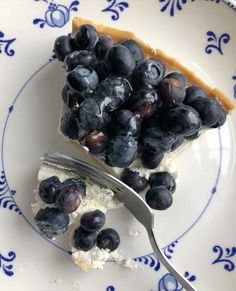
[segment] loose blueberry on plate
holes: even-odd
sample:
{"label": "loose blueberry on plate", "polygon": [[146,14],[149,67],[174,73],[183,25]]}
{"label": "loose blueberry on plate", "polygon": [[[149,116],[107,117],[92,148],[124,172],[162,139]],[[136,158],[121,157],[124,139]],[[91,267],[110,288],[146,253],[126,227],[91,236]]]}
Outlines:
{"label": "loose blueberry on plate", "polygon": [[60,210],[66,213],[71,213],[75,211],[81,204],[85,193],[85,189],[84,182],[83,184],[80,180],[70,179],[66,180],[63,184],[63,188],[60,192],[57,199],[56,204],[59,210]]}
{"label": "loose blueberry on plate", "polygon": [[165,76],[165,80],[167,78],[173,78],[177,80],[185,87],[187,82],[186,78],[182,73],[176,72],[172,72],[168,74]]}
{"label": "loose blueberry on plate", "polygon": [[185,105],[181,105],[176,107],[169,110],[163,114],[163,125],[165,129],[177,135],[181,135],[188,136],[193,134],[198,131],[201,127],[202,125],[201,120],[199,116],[199,113],[193,108],[189,106]]}
{"label": "loose blueberry on plate", "polygon": [[155,153],[162,152],[170,151],[172,144],[175,142],[176,138],[174,134],[170,132],[167,132],[157,127],[150,127],[144,132],[143,137],[143,144],[145,148],[146,149],[151,152]]}
{"label": "loose blueberry on plate", "polygon": [[55,235],[59,235],[65,233],[68,228],[69,222],[70,220],[69,215],[61,211],[56,208],[51,208],[47,207],[47,208],[39,210],[35,217],[35,221],[41,233],[46,237],[50,239],[54,237]]}
{"label": "loose blueberry on plate", "polygon": [[114,43],[113,39],[108,35],[103,35],[105,36],[100,36],[95,48],[95,52],[97,56],[97,57],[101,59],[105,57],[108,51],[112,46],[113,48]]}
{"label": "loose blueberry on plate", "polygon": [[84,65],[82,66],[90,67],[94,69],[96,67],[98,60],[97,62],[96,56],[91,52],[86,50],[83,50],[79,51],[74,51],[65,57],[65,68],[67,72],[70,71],[71,71],[79,65]]}
{"label": "loose blueberry on plate", "polygon": [[153,169],[157,168],[160,164],[163,158],[164,158],[164,154],[165,153],[161,152],[154,153],[147,150],[144,150],[141,156],[142,163],[145,168],[149,169]]}
{"label": "loose blueberry on plate", "polygon": [[61,182],[60,181],[57,176],[52,176],[40,182],[39,187],[39,195],[42,201],[48,204],[52,204],[55,203],[59,193],[62,186]]}
{"label": "loose blueberry on plate", "polygon": [[220,110],[220,112],[217,122],[213,125],[210,127],[215,128],[222,126],[226,121],[227,116],[227,112],[221,107]]}
{"label": "loose blueberry on plate", "polygon": [[199,114],[202,122],[202,125],[206,127],[210,127],[215,124],[218,120],[220,115],[220,110],[221,108],[219,104],[215,99],[206,97],[196,97],[190,104],[190,106],[194,108]]}
{"label": "loose blueberry on plate", "polygon": [[138,193],[143,191],[148,185],[148,183],[147,179],[139,174],[138,172],[130,170],[131,169],[125,169],[122,173],[120,178],[122,182],[123,182],[127,185],[133,189]]}
{"label": "loose blueberry on plate", "polygon": [[173,143],[171,147],[171,151],[175,151],[178,147],[182,145],[184,141],[184,137],[182,136],[176,136],[176,139],[174,143]]}
{"label": "loose blueberry on plate", "polygon": [[185,97],[185,93],[186,93],[184,85],[181,82],[174,78],[166,78],[161,81],[160,82],[158,86],[158,92],[160,96],[163,103],[164,104],[181,104],[183,101]]}
{"label": "loose blueberry on plate", "polygon": [[151,59],[146,59],[139,63],[134,70],[132,77],[133,77],[133,82],[136,88],[139,88],[145,85],[157,86],[162,79],[163,79],[165,72],[165,68],[164,64],[160,61],[159,60],[150,58]]}
{"label": "loose blueberry on plate", "polygon": [[100,230],[105,224],[105,215],[102,211],[98,210],[94,210],[83,214],[81,217],[80,222],[81,227],[85,230],[89,232],[94,232]]}
{"label": "loose blueberry on plate", "polygon": [[106,163],[111,166],[115,167],[119,167],[122,168],[127,167],[133,162],[136,157],[137,153],[137,143],[132,136],[117,136],[116,137],[110,140],[109,141],[107,145],[106,152]]}
{"label": "loose blueberry on plate", "polygon": [[171,194],[167,188],[163,186],[155,186],[147,191],[145,198],[148,205],[152,208],[156,210],[165,210],[171,206],[173,201],[172,195]]}
{"label": "loose blueberry on plate", "polygon": [[108,50],[106,57],[106,59],[110,66],[111,70],[111,72],[115,75],[123,76],[127,76],[131,74],[133,72],[135,65],[135,60],[133,55],[127,47],[120,45],[116,45],[114,46]]}
{"label": "loose blueberry on plate", "polygon": [[191,105],[189,104],[197,97],[206,97],[206,94],[203,89],[197,86],[193,85],[189,87],[186,90],[186,95],[184,100],[183,103],[187,105]]}
{"label": "loose blueberry on plate", "polygon": [[116,230],[115,230],[111,228],[106,228],[108,229],[103,229],[98,235],[97,240],[97,244],[98,248],[113,251],[117,249],[120,243],[120,239],[119,235]]}
{"label": "loose blueberry on plate", "polygon": [[84,251],[88,251],[94,247],[96,243],[97,237],[97,233],[95,232],[89,232],[85,230],[81,227],[78,227],[75,231],[74,235],[74,239],[73,241],[76,248],[81,250]]}
{"label": "loose blueberry on plate", "polygon": [[64,103],[68,108],[79,107],[79,104],[83,101],[84,97],[80,93],[76,92],[72,93],[70,90],[69,86],[66,84],[63,89],[61,94],[63,99]]}
{"label": "loose blueberry on plate", "polygon": [[122,41],[121,40],[120,44],[128,48],[133,55],[136,62],[137,63],[141,62],[144,58],[144,54],[142,49],[138,43],[132,39],[126,39]]}
{"label": "loose blueberry on plate", "polygon": [[116,112],[115,111],[113,122],[115,130],[118,136],[119,135],[128,135],[137,136],[140,130],[141,125],[140,118],[134,115],[131,111],[123,109]]}
{"label": "loose blueberry on plate", "polygon": [[95,47],[98,40],[99,39],[98,34],[96,30],[92,25],[87,24],[79,27],[74,36],[75,43],[78,49],[81,50],[91,50]]}
{"label": "loose blueberry on plate", "polygon": [[65,57],[72,52],[71,40],[69,36],[60,36],[55,40],[54,47],[54,53],[56,57],[57,57],[59,61],[64,61]]}
{"label": "loose blueberry on plate", "polygon": [[69,86],[71,91],[74,92],[72,91],[78,92],[85,95],[92,92],[93,91],[97,88],[98,82],[98,76],[96,72],[92,69],[89,67],[81,65],[79,65],[73,70],[67,74],[67,83]]}
{"label": "loose blueberry on plate", "polygon": [[86,146],[89,150],[90,153],[94,155],[100,155],[104,154],[108,140],[107,134],[101,131],[94,131],[85,137],[84,146]]}
{"label": "loose blueberry on plate", "polygon": [[155,111],[157,107],[158,96],[156,91],[153,87],[149,86],[146,86],[134,92],[131,97],[128,101],[128,108],[136,114],[139,114],[143,119],[146,118],[150,117]]}
{"label": "loose blueberry on plate", "polygon": [[157,173],[152,173],[149,178],[149,183],[151,188],[157,186],[164,186],[171,194],[174,193],[174,192],[176,188],[176,184],[174,178],[170,173],[166,172],[155,172]]}

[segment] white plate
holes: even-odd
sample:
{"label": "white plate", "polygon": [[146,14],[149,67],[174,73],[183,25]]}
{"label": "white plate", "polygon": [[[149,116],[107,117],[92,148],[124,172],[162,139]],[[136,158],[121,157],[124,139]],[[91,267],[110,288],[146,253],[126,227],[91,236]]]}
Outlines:
{"label": "white plate", "polygon": [[[231,97],[236,97],[236,12],[224,3],[219,1],[149,0],[128,0],[124,1],[106,0],[55,1],[50,5],[47,0],[35,1],[15,1],[1,0],[0,5],[0,85],[1,150],[0,167],[2,173],[0,180],[0,219],[1,223],[0,242],[0,290],[43,290],[99,290],[134,290],[138,291],[159,290],[182,290],[180,286],[163,267],[152,253],[145,231],[125,209],[116,210],[109,213],[108,223],[118,229],[122,240],[120,248],[127,255],[140,261],[145,269],[132,271],[109,262],[103,271],[92,271],[84,274],[72,261],[67,253],[42,238],[34,228],[33,218],[30,204],[33,200],[33,190],[37,183],[37,174],[40,156],[48,150],[54,150],[76,156],[78,153],[75,147],[64,140],[56,133],[61,99],[60,94],[63,84],[64,72],[58,62],[51,60],[53,42],[56,37],[70,32],[72,18],[76,15],[120,28],[134,31],[139,37],[175,57],[211,85],[219,88]],[[235,138],[236,116],[234,112],[221,130],[211,130],[197,141],[174,162],[178,170],[177,190],[174,196],[174,204],[168,211],[156,213],[157,233],[160,242],[168,256],[200,290],[234,290],[236,283],[235,269],[236,259],[236,244],[235,177],[236,173],[235,156]],[[53,243],[67,250],[67,242],[64,238]],[[141,235],[134,237],[129,235],[130,230],[139,230]],[[90,160],[85,154],[84,159]]]}

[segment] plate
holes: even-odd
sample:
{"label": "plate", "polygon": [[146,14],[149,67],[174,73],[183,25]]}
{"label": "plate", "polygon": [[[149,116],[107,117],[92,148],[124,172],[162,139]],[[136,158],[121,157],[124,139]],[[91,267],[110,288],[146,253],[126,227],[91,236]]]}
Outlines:
{"label": "plate", "polygon": [[[124,1],[111,0],[49,1],[9,1],[1,0],[0,5],[0,84],[1,88],[0,125],[1,154],[0,163],[0,219],[1,223],[0,242],[0,274],[1,290],[43,290],[96,290],[100,291],[125,290],[145,291],[150,290],[182,290],[182,288],[159,262],[157,257],[153,254],[144,228],[124,209],[110,211],[108,215],[108,224],[118,229],[121,236],[121,250],[129,257],[139,261],[142,268],[133,271],[113,263],[107,263],[103,271],[82,272],[72,261],[67,252],[68,243],[64,237],[51,242],[40,236],[35,227],[30,204],[34,201],[33,189],[37,186],[37,174],[40,158],[46,151],[58,151],[93,162],[87,154],[81,155],[75,146],[66,142],[57,132],[61,98],[60,93],[64,80],[64,71],[60,64],[52,59],[52,49],[55,38],[60,35],[69,33],[71,29],[71,21],[74,16],[79,16],[119,28],[134,31],[140,38],[176,58],[212,86],[216,86],[232,98],[236,98],[236,29],[236,13],[231,7],[220,1],[153,0],[143,1],[128,0]],[[236,284],[235,268],[236,260],[236,246],[235,177],[236,173],[235,154],[235,140],[236,114],[232,113],[227,122],[221,129],[209,131],[197,141],[175,160],[174,164],[178,171],[177,190],[174,196],[174,205],[166,211],[155,213],[155,223],[156,235],[167,256],[199,290],[232,290]]]}

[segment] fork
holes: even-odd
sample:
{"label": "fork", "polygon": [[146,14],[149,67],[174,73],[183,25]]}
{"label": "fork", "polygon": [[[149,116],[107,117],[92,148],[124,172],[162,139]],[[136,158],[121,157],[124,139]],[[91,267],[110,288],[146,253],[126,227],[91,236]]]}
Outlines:
{"label": "fork", "polygon": [[192,291],[197,290],[192,285],[169,261],[165,256],[163,252],[159,246],[155,237],[154,228],[154,215],[152,210],[142,198],[132,189],[118,179],[107,173],[81,160],[69,157],[63,154],[57,153],[49,152],[42,157],[42,163],[59,168],[63,170],[67,170],[82,177],[88,177],[95,181],[98,184],[104,187],[108,187],[114,191],[116,197],[120,202],[124,203],[125,206],[132,214],[145,228],[148,234],[149,239],[154,252],[157,256],[160,261],[182,286],[185,290]]}

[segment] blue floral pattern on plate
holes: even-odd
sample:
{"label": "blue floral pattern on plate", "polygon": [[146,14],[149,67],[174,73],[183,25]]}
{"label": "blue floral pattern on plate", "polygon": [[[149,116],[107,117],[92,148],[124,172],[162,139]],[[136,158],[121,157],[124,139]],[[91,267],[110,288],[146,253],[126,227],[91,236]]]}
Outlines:
{"label": "blue floral pattern on plate", "polygon": [[7,256],[5,256],[0,253],[0,270],[2,270],[3,271],[5,275],[9,276],[13,276],[14,274],[13,269],[13,265],[10,263],[14,261],[16,257],[16,253],[12,251],[10,251]]}
{"label": "blue floral pattern on plate", "polygon": [[[178,282],[170,273],[167,273],[159,280],[157,290],[160,291],[178,291],[183,290],[183,288]],[[192,282],[196,280],[196,276],[192,275],[189,274],[189,272],[185,272],[184,276],[191,282]]]}
{"label": "blue floral pattern on plate", "polygon": [[235,82],[233,89],[233,96],[236,100],[236,76],[235,74],[232,78]]}
{"label": "blue floral pattern on plate", "polygon": [[37,1],[42,1],[48,4],[48,6],[43,19],[41,18],[37,18],[33,20],[33,24],[38,25],[39,23],[40,28],[44,28],[45,25],[49,25],[47,26],[55,28],[60,28],[64,26],[70,19],[70,15],[71,11],[77,12],[78,10],[79,1],[72,1],[68,8],[67,6],[61,4],[57,4],[52,0],[53,1],[49,2],[46,0],[34,0]]}
{"label": "blue floral pattern on plate", "polygon": [[108,12],[112,13],[111,19],[115,21],[117,21],[120,17],[120,12],[123,12],[127,7],[128,9],[129,5],[127,1],[108,0],[106,1],[112,3],[107,7],[102,10],[102,12]]}
{"label": "blue floral pattern on plate", "polygon": [[230,40],[230,35],[227,33],[220,34],[218,37],[213,31],[209,31],[205,34],[207,34],[207,42],[210,43],[206,46],[205,51],[207,54],[211,54],[213,51],[214,50],[222,55],[223,55],[223,49],[222,44],[227,44]]}
{"label": "blue floral pattern on plate", "polygon": [[218,254],[217,258],[212,262],[212,264],[223,263],[224,265],[224,270],[228,271],[229,272],[233,271],[235,269],[235,265],[232,260],[228,259],[234,257],[236,254],[236,247],[228,248],[227,246],[224,250],[221,246],[217,245],[215,245],[213,248],[213,252]]}
{"label": "blue floral pattern on plate", "polygon": [[6,36],[4,34],[1,30],[0,32],[0,54],[4,52],[7,56],[14,56],[15,52],[14,50],[10,48],[13,42],[15,42],[16,38],[8,39],[3,38]]}

